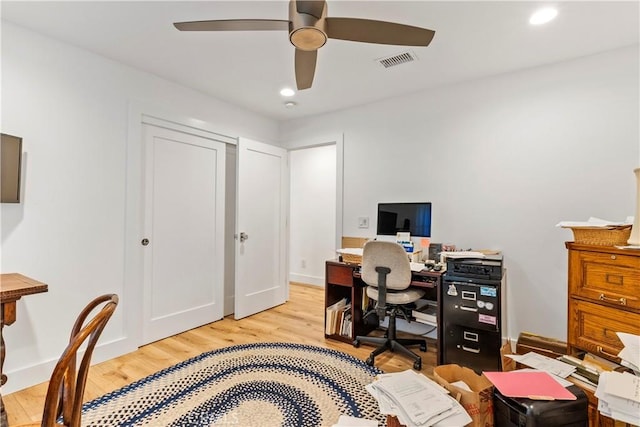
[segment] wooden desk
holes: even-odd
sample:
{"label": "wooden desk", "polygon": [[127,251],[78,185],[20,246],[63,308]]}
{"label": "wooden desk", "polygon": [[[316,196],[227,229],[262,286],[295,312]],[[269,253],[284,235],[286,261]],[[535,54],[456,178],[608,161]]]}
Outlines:
{"label": "wooden desk", "polygon": [[[0,274],[0,385],[4,385],[7,380],[7,376],[2,372],[5,358],[5,345],[2,331],[4,326],[13,324],[16,319],[16,303],[22,296],[40,293],[48,291],[48,285],[45,284],[17,273],[11,273],[7,274]],[[6,412],[0,393],[0,427],[3,427],[8,425]]]}
{"label": "wooden desk", "polygon": [[[379,326],[376,324],[366,324],[363,320],[363,297],[364,289],[367,285],[362,281],[359,271],[359,265],[335,261],[326,261],[325,280],[325,308],[344,298],[351,301],[350,316],[353,324],[346,335],[325,333],[325,337],[351,343],[356,336],[366,335]],[[425,298],[438,302],[443,273],[424,270],[420,272],[412,272],[412,279],[411,286],[425,288],[426,292]],[[440,348],[442,328],[438,328],[438,363],[439,365],[442,353]],[[440,324],[440,309],[438,309],[438,324]],[[327,320],[325,312],[325,325]]]}

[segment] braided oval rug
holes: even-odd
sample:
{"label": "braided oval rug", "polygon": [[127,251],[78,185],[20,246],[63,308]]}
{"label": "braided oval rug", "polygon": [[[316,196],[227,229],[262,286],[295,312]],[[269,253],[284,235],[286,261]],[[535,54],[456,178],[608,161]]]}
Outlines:
{"label": "braided oval rug", "polygon": [[213,426],[264,427],[275,426],[308,427],[330,426],[336,422],[341,414],[377,420],[380,426],[385,424],[385,417],[379,413],[377,402],[365,389],[365,385],[373,381],[375,375],[382,372],[347,354],[329,349],[306,345],[283,343],[238,345],[208,352],[163,370],[85,404],[83,408],[82,426]]}

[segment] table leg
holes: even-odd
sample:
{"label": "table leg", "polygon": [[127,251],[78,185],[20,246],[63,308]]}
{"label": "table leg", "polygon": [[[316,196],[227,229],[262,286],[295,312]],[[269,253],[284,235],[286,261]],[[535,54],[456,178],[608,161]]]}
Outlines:
{"label": "table leg", "polygon": [[[4,385],[6,383],[7,379],[6,375],[3,372],[3,368],[5,357],[5,346],[4,339],[2,331],[4,326],[4,322],[0,322],[0,385]],[[0,393],[0,427],[8,427],[8,419],[5,407]]]}
{"label": "table leg", "polygon": [[[5,345],[3,331],[5,325],[11,325],[15,320],[15,313],[16,301],[2,303],[0,311],[0,386],[4,385],[7,381],[7,377],[3,372],[3,367],[5,359]],[[0,427],[8,427],[8,420],[6,410],[0,393]]]}

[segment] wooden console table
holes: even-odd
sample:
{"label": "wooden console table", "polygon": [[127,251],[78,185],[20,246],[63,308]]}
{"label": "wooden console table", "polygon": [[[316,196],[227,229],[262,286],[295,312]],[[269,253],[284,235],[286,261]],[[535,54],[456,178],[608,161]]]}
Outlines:
{"label": "wooden console table", "polygon": [[[13,324],[16,319],[16,301],[23,296],[40,293],[48,291],[48,285],[45,284],[17,273],[10,273],[8,274],[0,274],[0,375],[0,385],[4,385],[7,381],[7,377],[3,372],[3,368],[5,357],[5,346],[4,339],[2,332],[4,326]],[[5,408],[0,394],[0,427],[4,427],[8,425],[7,416]]]}

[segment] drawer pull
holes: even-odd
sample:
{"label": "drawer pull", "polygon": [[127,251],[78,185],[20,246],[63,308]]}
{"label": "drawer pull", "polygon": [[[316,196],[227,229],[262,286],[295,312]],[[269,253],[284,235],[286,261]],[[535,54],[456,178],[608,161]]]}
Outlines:
{"label": "drawer pull", "polygon": [[609,357],[616,358],[618,358],[618,356],[614,354],[606,352],[603,348],[602,346],[597,346],[597,352],[601,354],[605,355]]}
{"label": "drawer pull", "polygon": [[480,349],[472,348],[467,347],[463,345],[462,348],[465,351],[477,354],[480,353]]}
{"label": "drawer pull", "polygon": [[617,298],[611,298],[607,297],[603,294],[600,294],[599,299],[599,300],[607,302],[619,303],[621,305],[626,306],[626,302],[627,302],[626,298],[621,298],[615,299]]}
{"label": "drawer pull", "polygon": [[474,307],[470,307],[462,305],[460,307],[461,310],[466,311],[477,312],[478,310],[478,309]]}

